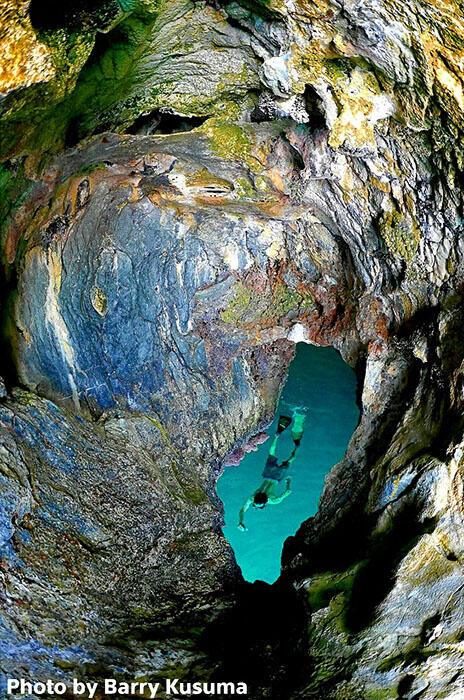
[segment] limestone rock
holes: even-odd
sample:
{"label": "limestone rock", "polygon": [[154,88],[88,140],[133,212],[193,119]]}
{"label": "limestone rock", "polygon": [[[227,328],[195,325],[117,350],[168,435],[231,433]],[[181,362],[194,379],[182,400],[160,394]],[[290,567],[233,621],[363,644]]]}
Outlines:
{"label": "limestone rock", "polygon": [[[0,13],[3,45],[0,155],[1,219],[7,391],[0,390],[3,572],[2,670],[15,674],[20,660],[37,677],[100,677],[116,666],[124,679],[147,670],[244,679],[253,683],[253,697],[456,700],[463,695],[462,634],[462,445],[464,397],[462,186],[463,153],[462,18],[457,2],[318,2],[192,3],[187,0],[135,1],[68,8],[48,19],[27,3],[8,2]],[[295,344],[298,340],[337,347],[358,373],[361,418],[343,460],[328,474],[318,513],[284,544],[282,577],[274,587],[244,585],[219,529],[221,510],[213,487],[226,454],[237,455],[270,422]],[[246,628],[248,644],[238,650],[232,637]],[[28,391],[10,389],[18,380]]]}

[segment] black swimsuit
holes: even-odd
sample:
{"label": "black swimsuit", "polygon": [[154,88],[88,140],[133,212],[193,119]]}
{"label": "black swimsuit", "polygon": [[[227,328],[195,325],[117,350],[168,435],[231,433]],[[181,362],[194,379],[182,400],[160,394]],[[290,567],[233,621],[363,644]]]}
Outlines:
{"label": "black swimsuit", "polygon": [[280,482],[284,477],[288,469],[288,465],[284,467],[284,466],[278,464],[278,460],[275,456],[269,455],[266,461],[264,469],[262,474],[263,478],[269,479],[276,482]]}

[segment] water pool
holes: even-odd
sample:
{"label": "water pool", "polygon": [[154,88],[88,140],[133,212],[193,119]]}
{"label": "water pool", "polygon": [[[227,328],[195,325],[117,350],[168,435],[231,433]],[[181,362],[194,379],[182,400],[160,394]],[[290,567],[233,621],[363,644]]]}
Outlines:
{"label": "water pool", "polygon": [[[299,343],[289,370],[288,378],[281,395],[275,419],[267,431],[271,437],[254,452],[246,454],[238,466],[226,467],[217,484],[217,492],[224,504],[225,514],[224,534],[232,547],[245,579],[249,581],[262,580],[272,584],[280,574],[280,558],[284,540],[295,532],[303,521],[316,513],[326,474],[342,458],[359,418],[359,411],[356,401],[356,376],[334,348],[325,348]],[[292,492],[280,505],[268,505],[261,510],[250,507],[245,515],[246,533],[238,529],[238,514],[245,501],[262,482],[261,475],[276,427],[279,414],[290,415],[294,406],[303,406],[308,409],[303,437],[296,458],[291,467]],[[290,426],[279,439],[276,455],[280,463],[289,456],[293,448]],[[285,480],[277,488],[278,495],[285,489]]]}

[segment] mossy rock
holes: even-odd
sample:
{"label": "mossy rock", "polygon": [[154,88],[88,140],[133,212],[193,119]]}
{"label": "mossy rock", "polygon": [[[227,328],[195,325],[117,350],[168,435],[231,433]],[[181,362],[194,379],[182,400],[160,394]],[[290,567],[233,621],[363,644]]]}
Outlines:
{"label": "mossy rock", "polygon": [[420,235],[420,231],[417,223],[397,209],[384,212],[380,217],[378,223],[380,234],[384,241],[388,250],[394,257],[399,258],[407,262],[411,262],[418,248]]}
{"label": "mossy rock", "polygon": [[248,313],[251,309],[252,315],[251,320],[254,319],[257,312],[253,309],[253,295],[251,290],[239,282],[234,288],[234,295],[227,309],[220,312],[220,315],[223,321],[228,324],[242,324],[246,322]]}
{"label": "mossy rock", "polygon": [[212,153],[221,158],[240,161],[246,165],[254,172],[260,172],[262,167],[258,160],[253,156],[255,141],[254,132],[248,125],[214,119],[206,121],[202,128],[210,139],[210,145]]}
{"label": "mossy rock", "polygon": [[273,289],[269,289],[261,294],[256,295],[253,290],[242,283],[237,283],[233,288],[233,295],[229,302],[228,307],[220,312],[220,317],[224,323],[244,326],[253,324],[259,327],[268,327],[278,320],[282,321],[287,316],[306,312],[314,307],[314,299],[308,290],[300,291],[279,281]]}
{"label": "mossy rock", "polygon": [[347,572],[322,574],[315,576],[311,581],[308,591],[308,604],[313,612],[328,606],[331,600],[340,593],[346,593],[351,590],[356,573],[356,570]]}
{"label": "mossy rock", "polygon": [[237,178],[234,182],[234,186],[236,194],[241,199],[254,200],[258,199],[256,191],[249,181],[244,178]]}
{"label": "mossy rock", "polygon": [[369,689],[365,691],[365,700],[397,700],[398,696],[396,689],[392,688],[378,688],[374,689]]}
{"label": "mossy rock", "polygon": [[283,283],[279,283],[274,290],[273,300],[270,308],[268,314],[274,317],[280,318],[284,317],[291,312],[307,311],[315,308],[314,296],[307,290],[300,291],[294,288],[288,286]]}
{"label": "mossy rock", "polygon": [[2,245],[2,258],[5,262],[5,234],[7,226],[12,216],[27,198],[35,183],[27,177],[23,164],[19,163],[11,166],[6,163],[0,165],[0,238]]}

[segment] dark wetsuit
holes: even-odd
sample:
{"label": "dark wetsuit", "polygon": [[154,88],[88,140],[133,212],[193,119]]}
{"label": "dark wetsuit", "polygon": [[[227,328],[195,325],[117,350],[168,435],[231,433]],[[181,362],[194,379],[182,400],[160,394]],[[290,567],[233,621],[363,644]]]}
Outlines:
{"label": "dark wetsuit", "polygon": [[278,464],[278,461],[276,457],[272,455],[269,455],[266,461],[264,469],[262,474],[263,478],[272,480],[276,482],[280,482],[286,475],[288,471],[288,464],[284,466]]}

